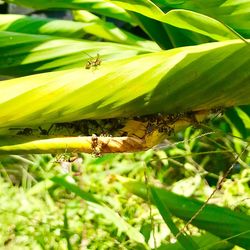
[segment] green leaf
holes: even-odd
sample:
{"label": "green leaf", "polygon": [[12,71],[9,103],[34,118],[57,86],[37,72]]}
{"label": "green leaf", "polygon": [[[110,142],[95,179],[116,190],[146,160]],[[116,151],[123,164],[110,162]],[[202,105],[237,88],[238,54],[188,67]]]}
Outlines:
{"label": "green leaf", "polygon": [[[209,233],[206,233],[199,236],[190,236],[194,242],[195,241],[198,244],[200,248],[198,249],[203,250],[232,250],[233,246],[234,245],[224,240],[222,240],[214,235]],[[161,244],[161,246],[156,249],[158,250],[181,250],[183,249],[179,242],[175,242],[177,243]]]}
{"label": "green leaf", "polygon": [[[205,110],[217,107],[225,107],[237,105],[246,105],[250,103],[249,95],[250,91],[249,79],[250,57],[250,47],[241,41],[235,40],[174,49],[160,52],[147,54],[109,62],[105,62],[98,68],[94,70],[89,70],[82,68],[48,73],[1,81],[0,90],[0,128],[8,128],[17,126],[26,127],[48,123],[63,122],[84,119],[98,119],[135,116],[158,113],[179,113],[194,110]],[[20,43],[24,42],[20,38]]]}
{"label": "green leaf", "polygon": [[67,177],[62,177],[54,176],[56,177],[52,177],[51,180],[52,181],[55,183],[59,184],[59,185],[64,187],[68,190],[74,193],[78,196],[87,201],[93,203],[100,205],[102,205],[102,202],[95,197],[95,196],[90,193],[86,192],[82,190],[76,185],[72,183],[69,182],[66,178]]}
{"label": "green leaf", "polygon": [[69,250],[73,250],[73,247],[70,241],[69,225],[68,221],[67,212],[67,206],[65,206],[64,215],[63,213],[64,221],[63,230],[63,234],[66,239],[67,243],[67,249]]}
{"label": "green leaf", "polygon": [[134,12],[135,13],[131,12],[131,16],[136,20],[138,24],[148,35],[153,41],[157,42],[159,46],[163,49],[169,49],[175,47],[187,46],[210,42],[214,40],[198,33],[183,29],[174,27],[174,26],[158,21]]}
{"label": "green leaf", "polygon": [[[163,203],[155,190],[150,188],[152,199],[153,203],[155,204],[159,211],[162,217],[169,228],[174,235],[177,235],[179,232],[179,230],[175,224],[172,219],[172,216],[166,204]],[[199,246],[187,235],[181,234],[178,238],[178,240],[183,248],[184,249],[192,250],[199,249]]]}
{"label": "green leaf", "polygon": [[169,49],[173,48],[172,44],[165,29],[165,24],[153,19],[149,18],[138,13],[134,13],[130,14],[132,15],[142,29],[143,30],[147,33],[150,38],[154,41],[163,49]]}
{"label": "green leaf", "polygon": [[206,36],[202,35],[198,33],[183,29],[174,27],[174,26],[166,24],[164,24],[164,27],[167,32],[173,46],[174,47],[178,47],[187,46],[196,45],[204,43],[213,42],[214,40]]}
{"label": "green leaf", "polygon": [[39,0],[31,0],[33,1],[25,0],[8,0],[5,2],[7,2],[32,8],[37,10],[52,9],[69,9],[76,10],[80,9],[87,10],[94,13],[105,16],[115,18],[122,21],[130,23],[134,23],[133,20],[127,12],[123,9],[114,4],[107,2],[104,0],[76,0],[78,1],[66,0],[49,1]]}
{"label": "green leaf", "polygon": [[85,25],[83,23],[70,21],[66,20],[59,20],[47,18],[32,17],[23,15],[9,14],[0,14],[0,30],[3,31],[17,32],[21,33],[36,34],[40,34],[58,36],[66,37],[71,38],[79,38],[83,37],[86,33],[84,30]]}
{"label": "green leaf", "polygon": [[166,12],[172,9],[184,9],[194,11],[211,17],[221,21],[236,30],[240,34],[246,38],[250,38],[250,21],[249,17],[250,9],[250,1],[235,0],[231,1],[232,0],[211,0],[207,1],[201,0],[191,0],[187,1],[179,0],[181,1],[163,0],[154,0],[153,2],[165,12]]}
{"label": "green leaf", "polygon": [[226,117],[230,120],[231,124],[236,128],[238,132],[241,136],[242,137],[245,139],[247,138],[247,130],[244,123],[238,114],[236,109],[232,108],[234,109],[230,109],[225,112]]}
{"label": "green leaf", "polygon": [[86,201],[90,202],[92,206],[93,206],[99,210],[99,213],[103,215],[107,219],[115,225],[120,232],[123,232],[132,240],[139,243],[145,243],[143,235],[138,231],[126,222],[115,212],[111,209],[105,205],[98,199],[93,195],[89,193],[84,191],[80,188],[74,184],[70,183],[66,178],[56,176],[50,179],[61,186],[62,186],[69,191],[74,193]]}
{"label": "green leaf", "polygon": [[147,0],[133,0],[135,1],[125,0],[127,1],[112,0],[112,2],[125,9],[136,12],[151,18],[171,25],[175,27],[192,31],[209,37],[217,41],[221,41],[231,39],[236,39],[240,37],[240,35],[238,35],[224,24],[212,18],[202,14],[191,11],[185,10],[171,10],[165,14],[161,9],[151,2]]}
{"label": "green leaf", "polygon": [[[228,241],[238,245],[242,247],[247,248],[250,244],[250,216],[221,207],[214,205],[207,204],[198,216],[194,218],[192,224],[198,227],[198,228],[206,230],[223,239],[227,239]],[[188,221],[197,211],[201,207],[203,203],[197,200],[178,195],[168,191],[162,188],[152,187],[152,185],[150,189],[156,193],[163,204],[167,204],[167,206],[172,214],[186,221]],[[146,190],[146,185],[142,183],[128,180],[124,179],[123,182],[124,186],[128,189],[128,191],[146,200],[147,200]]]}
{"label": "green leaf", "polygon": [[150,41],[146,41],[146,40],[132,34],[117,27],[113,23],[105,22],[99,18],[94,21],[86,23],[63,20],[59,20],[46,18],[30,17],[22,15],[0,14],[0,31],[6,31],[32,34],[47,35],[64,37],[73,38],[81,38],[88,34],[111,41],[120,43],[127,44],[157,48],[156,44]]}
{"label": "green leaf", "polygon": [[98,54],[100,54],[101,60],[106,61],[111,61],[120,58],[127,58],[138,54],[151,52],[157,49],[145,49],[138,46],[124,45],[112,43],[87,41],[85,40],[80,40],[64,38],[57,38],[50,36],[25,34],[13,32],[2,31],[0,34],[0,74],[10,76],[21,76],[34,73],[46,72],[46,71],[67,69],[79,67],[84,68],[87,61]]}
{"label": "green leaf", "polygon": [[246,106],[241,106],[240,108],[246,113],[249,118],[250,116],[250,106],[248,105]]}

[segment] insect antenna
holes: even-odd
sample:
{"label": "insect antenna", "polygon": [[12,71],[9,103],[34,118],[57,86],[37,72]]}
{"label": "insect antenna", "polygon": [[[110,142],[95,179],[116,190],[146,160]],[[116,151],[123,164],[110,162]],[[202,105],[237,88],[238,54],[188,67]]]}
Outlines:
{"label": "insect antenna", "polygon": [[92,59],[93,59],[95,58],[91,56],[91,55],[84,51],[81,52],[85,54]]}

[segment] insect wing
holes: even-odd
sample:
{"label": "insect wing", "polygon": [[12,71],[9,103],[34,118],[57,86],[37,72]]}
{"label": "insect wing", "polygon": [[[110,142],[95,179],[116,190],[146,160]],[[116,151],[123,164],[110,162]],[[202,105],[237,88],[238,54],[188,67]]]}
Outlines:
{"label": "insect wing", "polygon": [[101,61],[102,62],[99,54],[97,54],[97,56],[95,60],[95,65],[96,67],[101,65]]}
{"label": "insect wing", "polygon": [[69,162],[64,161],[60,162],[61,168],[63,173],[68,174],[70,171],[71,173],[71,165],[73,165]]}

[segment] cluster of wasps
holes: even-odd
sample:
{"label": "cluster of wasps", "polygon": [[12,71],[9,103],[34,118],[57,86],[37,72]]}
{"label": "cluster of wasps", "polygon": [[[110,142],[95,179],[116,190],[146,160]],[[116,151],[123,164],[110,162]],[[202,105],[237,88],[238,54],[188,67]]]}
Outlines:
{"label": "cluster of wasps", "polygon": [[[9,128],[9,130],[17,130],[16,135],[22,135],[26,136],[37,135],[53,135],[80,136],[90,136],[94,134],[101,136],[126,136],[126,134],[120,134],[124,126],[128,120],[134,120],[140,122],[147,122],[146,133],[150,134],[153,130],[158,129],[157,131],[166,133],[170,136],[174,131],[173,126],[176,121],[182,118],[188,117],[192,120],[193,125],[199,124],[199,121],[197,121],[196,113],[190,112],[185,113],[169,114],[166,115],[159,113],[155,115],[138,116],[130,119],[128,118],[111,119],[93,120],[89,120],[85,119],[71,122],[53,123],[49,128],[45,129],[40,126],[37,128]],[[217,115],[222,113],[222,109],[212,109],[211,113]],[[134,127],[131,129],[135,129]]]}
{"label": "cluster of wasps", "polygon": [[174,129],[173,125],[174,123],[185,115],[185,113],[164,115],[160,113],[156,114],[158,115],[150,115],[142,117],[136,117],[135,119],[138,121],[147,122],[146,130],[146,134],[150,134],[151,133],[155,130],[157,129],[160,133],[165,133],[169,136],[173,134],[174,133]]}
{"label": "cluster of wasps", "polygon": [[9,128],[9,130],[14,130],[14,131],[16,130],[17,131],[16,135],[18,135],[31,136],[35,134],[44,135],[49,135],[51,128],[52,130],[53,125],[53,123],[48,130],[44,129],[40,126],[37,128],[39,129],[35,128],[28,128],[30,127],[22,128]]}
{"label": "cluster of wasps", "polygon": [[9,128],[10,131],[18,131],[14,134],[18,135],[29,136],[49,135],[52,136],[56,135],[57,136],[90,136],[93,134],[100,136],[108,136],[113,135],[123,127],[126,120],[122,118],[120,119],[111,119],[93,120],[89,120],[85,119],[71,122],[53,123],[46,129],[40,126],[37,128],[31,128],[27,127],[23,128]]}

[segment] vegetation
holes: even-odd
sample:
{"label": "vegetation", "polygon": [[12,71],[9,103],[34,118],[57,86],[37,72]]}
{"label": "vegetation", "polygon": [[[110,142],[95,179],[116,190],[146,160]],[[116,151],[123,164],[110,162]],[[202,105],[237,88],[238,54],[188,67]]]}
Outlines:
{"label": "vegetation", "polygon": [[[142,0],[132,1],[80,0],[42,1],[10,0],[2,3],[1,7],[7,6],[9,11],[0,15],[0,111],[0,245],[2,249],[207,249],[249,249],[250,243],[250,106],[250,71],[250,18],[250,2],[234,0],[210,1],[196,1]],[[25,14],[16,14],[11,11],[16,6],[23,6]],[[64,20],[54,16],[63,14],[71,15],[71,20]]]}

